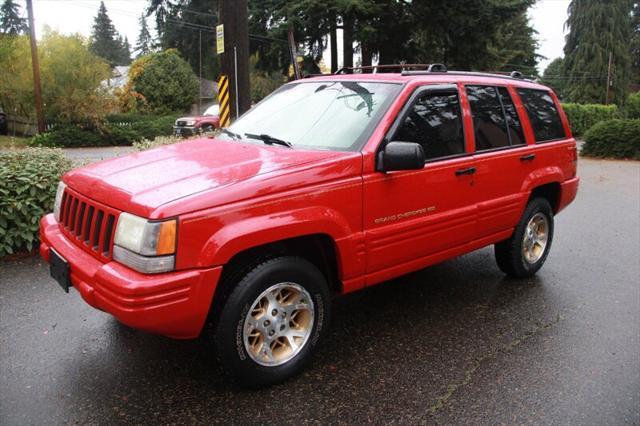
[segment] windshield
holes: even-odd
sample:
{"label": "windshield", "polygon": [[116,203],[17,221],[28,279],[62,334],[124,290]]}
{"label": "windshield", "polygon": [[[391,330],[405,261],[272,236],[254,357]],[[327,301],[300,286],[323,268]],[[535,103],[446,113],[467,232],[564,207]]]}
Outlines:
{"label": "windshield", "polygon": [[[321,81],[317,82],[302,82],[283,86],[249,111],[229,127],[230,131],[246,139],[246,135],[265,135],[290,143],[293,147],[330,150],[352,151],[359,150],[374,129],[382,115],[402,87],[398,84],[371,82],[339,81]],[[228,133],[222,133],[224,137],[232,138]]]}

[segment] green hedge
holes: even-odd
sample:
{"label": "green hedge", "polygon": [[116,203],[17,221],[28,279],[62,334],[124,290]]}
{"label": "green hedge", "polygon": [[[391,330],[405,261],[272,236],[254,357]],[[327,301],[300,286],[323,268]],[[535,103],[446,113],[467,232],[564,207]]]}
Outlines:
{"label": "green hedge", "polygon": [[45,214],[52,211],[57,185],[61,177],[72,165],[60,150],[43,148],[28,148],[19,150],[4,151],[0,152],[0,216],[0,256],[2,256],[24,250],[32,250],[38,244],[38,235],[39,219]]}
{"label": "green hedge", "polygon": [[616,118],[619,118],[620,114],[617,105],[587,104],[565,103],[562,107],[567,116],[573,135],[578,136],[584,135],[593,125],[599,122]]}
{"label": "green hedge", "polygon": [[582,149],[582,153],[589,156],[610,158],[629,159],[640,160],[640,119],[614,119],[595,124],[592,128],[587,131],[585,135],[585,143]]}
{"label": "green hedge", "polygon": [[36,136],[31,140],[30,145],[34,146],[55,147],[85,147],[108,146],[127,146],[144,139],[153,139],[158,136],[168,136],[173,134],[173,126],[177,117],[176,115],[154,117],[126,114],[107,116],[106,121],[98,125],[80,124],[63,124],[56,126],[53,130]]}
{"label": "green hedge", "polygon": [[627,102],[625,106],[625,111],[627,115],[627,118],[634,119],[640,119],[640,91],[632,94],[628,97]]}

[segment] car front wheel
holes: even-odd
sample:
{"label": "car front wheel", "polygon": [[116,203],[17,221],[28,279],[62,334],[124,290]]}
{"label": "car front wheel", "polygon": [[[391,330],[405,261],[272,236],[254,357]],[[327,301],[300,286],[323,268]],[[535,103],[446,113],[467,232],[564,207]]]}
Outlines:
{"label": "car front wheel", "polygon": [[324,275],[311,263],[300,257],[284,256],[262,262],[246,273],[234,287],[223,306],[216,329],[215,341],[221,361],[234,380],[244,387],[257,388],[281,382],[298,373],[307,365],[326,330],[330,314],[330,295]]}

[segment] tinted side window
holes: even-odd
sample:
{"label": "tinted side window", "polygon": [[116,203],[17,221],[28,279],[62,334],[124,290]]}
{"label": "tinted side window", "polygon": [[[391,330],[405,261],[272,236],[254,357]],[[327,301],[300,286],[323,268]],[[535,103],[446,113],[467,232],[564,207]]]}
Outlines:
{"label": "tinted side window", "polygon": [[466,90],[471,109],[474,124],[474,128],[476,151],[480,151],[509,146],[509,138],[506,121],[500,100],[496,88],[489,86],[467,86]]}
{"label": "tinted side window", "polygon": [[503,87],[498,87],[498,90],[502,104],[504,109],[505,115],[507,121],[508,129],[511,145],[519,145],[525,143],[522,127],[513,102],[507,88]]}
{"label": "tinted side window", "polygon": [[548,141],[549,140],[560,139],[566,137],[562,123],[557,109],[552,98],[548,92],[542,90],[526,89],[518,89],[518,92],[526,109],[533,128],[536,142]]}
{"label": "tinted side window", "polygon": [[415,102],[404,121],[396,133],[395,140],[419,143],[423,148],[427,159],[431,159],[464,153],[464,138],[459,101],[457,93],[426,93]]}

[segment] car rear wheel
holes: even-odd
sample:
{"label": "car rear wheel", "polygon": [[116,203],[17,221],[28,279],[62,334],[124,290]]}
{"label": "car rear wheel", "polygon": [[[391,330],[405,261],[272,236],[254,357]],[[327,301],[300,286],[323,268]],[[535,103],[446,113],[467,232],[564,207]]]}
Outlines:
{"label": "car rear wheel", "polygon": [[510,238],[495,245],[495,256],[499,268],[509,276],[520,278],[532,276],[542,267],[550,251],[554,230],[553,211],[548,201],[543,198],[535,198],[529,202],[521,219]]}
{"label": "car rear wheel", "polygon": [[282,256],[262,262],[246,273],[234,287],[223,305],[215,333],[215,341],[219,356],[230,377],[244,387],[257,388],[281,382],[298,373],[307,365],[326,330],[330,314],[330,295],[325,278],[315,266],[305,259],[291,256]]}

